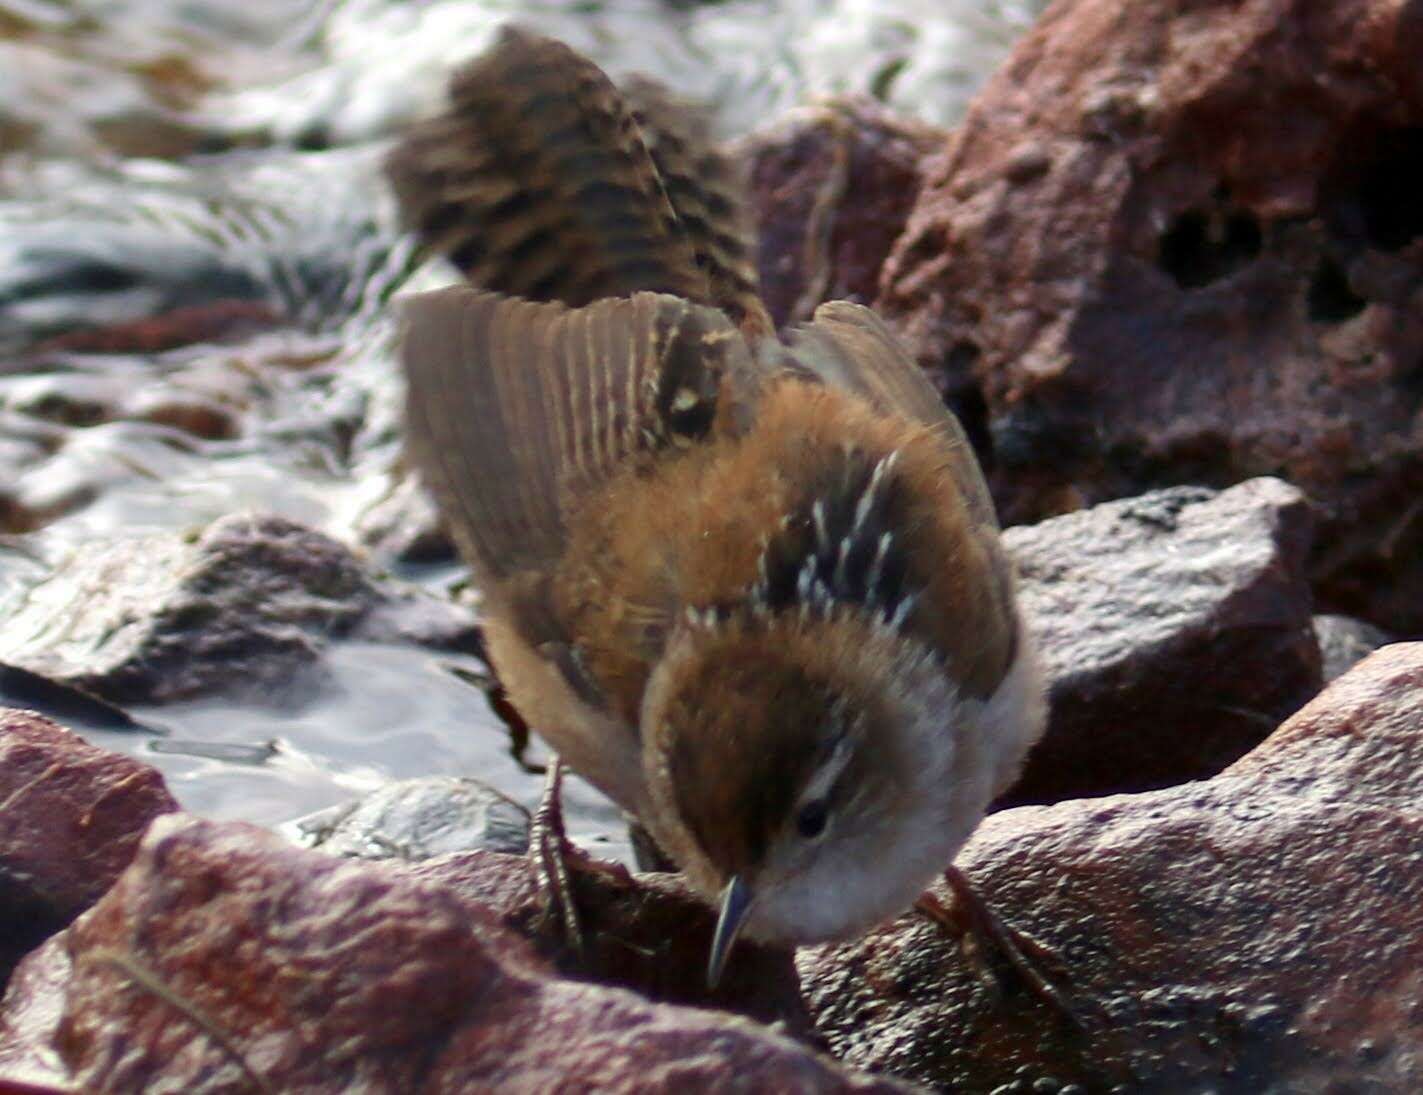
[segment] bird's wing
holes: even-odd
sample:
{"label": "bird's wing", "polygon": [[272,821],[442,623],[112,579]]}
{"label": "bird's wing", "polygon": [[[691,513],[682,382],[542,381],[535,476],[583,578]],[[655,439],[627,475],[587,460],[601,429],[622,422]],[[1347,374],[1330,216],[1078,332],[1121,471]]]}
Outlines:
{"label": "bird's wing", "polygon": [[784,337],[791,360],[827,384],[850,391],[880,411],[926,424],[942,436],[951,472],[976,524],[997,530],[997,522],[992,500],[971,445],[958,421],[921,370],[903,350],[881,320],[871,310],[844,300],[820,305],[810,323],[787,330]]}
{"label": "bird's wing", "polygon": [[721,311],[651,292],[571,310],[558,303],[538,304],[459,287],[414,296],[405,303],[401,356],[408,383],[407,426],[409,454],[438,499],[455,540],[485,583],[550,572],[564,553],[568,515],[631,458],[693,443],[709,433],[753,369],[745,341]]}

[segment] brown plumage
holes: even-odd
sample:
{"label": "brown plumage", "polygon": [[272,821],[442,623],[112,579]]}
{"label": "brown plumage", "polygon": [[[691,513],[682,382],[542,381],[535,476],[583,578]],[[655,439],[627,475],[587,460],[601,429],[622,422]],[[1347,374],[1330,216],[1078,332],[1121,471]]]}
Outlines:
{"label": "brown plumage", "polygon": [[407,375],[409,448],[485,593],[490,651],[514,704],[569,764],[635,815],[708,896],[737,879],[737,912],[757,935],[796,940],[843,936],[904,907],[951,858],[1042,727],[1042,697],[984,481],[960,426],[872,311],[845,302],[822,305],[810,323],[776,336],[757,297],[745,216],[730,167],[666,98],[644,93],[632,108],[592,64],[558,44],[513,31],[454,79],[449,113],[415,132],[389,160],[409,221],[481,286],[424,294],[406,303],[402,358]]}
{"label": "brown plumage", "polygon": [[769,330],[769,321],[759,299],[738,171],[711,141],[708,119],[647,80],[637,80],[623,96],[597,67],[561,43],[511,28],[504,31],[497,47],[459,70],[451,81],[449,110],[413,130],[387,159],[387,172],[396,190],[406,225],[454,263],[474,285],[534,301],[559,301],[575,307],[644,290],[665,292],[723,309],[736,320]]}

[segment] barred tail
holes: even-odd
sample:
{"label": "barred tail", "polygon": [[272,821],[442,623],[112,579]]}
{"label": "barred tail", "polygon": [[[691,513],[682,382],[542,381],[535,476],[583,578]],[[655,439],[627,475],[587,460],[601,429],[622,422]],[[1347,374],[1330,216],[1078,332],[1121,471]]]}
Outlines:
{"label": "barred tail", "polygon": [[770,329],[758,294],[738,177],[727,159],[716,151],[695,113],[644,83],[634,84],[632,104],[593,63],[559,42],[510,27],[492,49],[458,71],[451,81],[448,106],[441,115],[416,127],[388,158],[387,166],[407,227],[420,233],[428,247],[448,256],[473,284],[509,295],[576,306],[651,289],[722,308],[737,321]]}

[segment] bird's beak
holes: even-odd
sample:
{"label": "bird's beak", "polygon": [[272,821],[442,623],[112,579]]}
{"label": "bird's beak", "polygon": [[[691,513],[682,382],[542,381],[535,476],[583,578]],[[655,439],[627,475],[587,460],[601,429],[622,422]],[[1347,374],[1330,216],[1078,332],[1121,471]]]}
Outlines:
{"label": "bird's beak", "polygon": [[752,903],[752,891],[739,876],[733,876],[721,893],[720,911],[711,948],[707,972],[708,988],[713,989],[717,986],[736,940]]}

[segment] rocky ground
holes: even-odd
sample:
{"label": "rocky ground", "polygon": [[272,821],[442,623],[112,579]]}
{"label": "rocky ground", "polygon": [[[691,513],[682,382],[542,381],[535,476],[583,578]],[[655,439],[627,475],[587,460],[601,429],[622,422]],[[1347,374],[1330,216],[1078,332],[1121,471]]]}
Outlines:
{"label": "rocky ground", "polygon": [[[1027,768],[958,861],[996,910],[1057,953],[1076,1026],[1009,981],[993,996],[942,931],[911,915],[847,944],[788,953],[743,946],[715,995],[702,988],[712,917],[671,875],[640,874],[582,851],[572,863],[589,939],[574,953],[550,921],[525,859],[532,770],[451,768],[421,735],[422,717],[462,726],[428,678],[401,677],[410,706],[381,712],[400,758],[381,779],[341,773],[337,806],[279,830],[187,809],[188,778],[301,777],[303,752],[245,731],[196,742],[172,731],[194,704],[235,725],[315,710],[395,666],[433,665],[516,754],[526,733],[483,661],[478,618],[428,500],[402,474],[385,298],[436,278],[382,212],[377,148],[153,162],[190,153],[212,128],[181,99],[166,103],[163,126],[122,126],[117,108],[46,140],[107,143],[130,158],[106,169],[27,165],[22,175],[55,183],[0,212],[0,704],[0,1091],[570,1090],[934,1090],[1014,1093],[1423,1091],[1423,642],[1423,572],[1423,8],[1384,0],[1294,0],[1268,5],[1060,0],[1047,10],[951,130],[905,116],[905,91],[806,106],[738,139],[762,226],[761,275],[779,323],[839,296],[873,303],[890,319],[963,419],[991,479],[1049,680],[1051,725]],[[202,82],[216,87],[258,54],[211,52]],[[16,57],[74,27],[10,31]],[[257,109],[251,95],[229,102],[229,141]],[[38,122],[0,113],[0,130],[37,142]],[[154,79],[146,68],[121,85],[134,112]],[[163,208],[164,248],[134,210]],[[358,102],[330,116],[360,131]]]}

